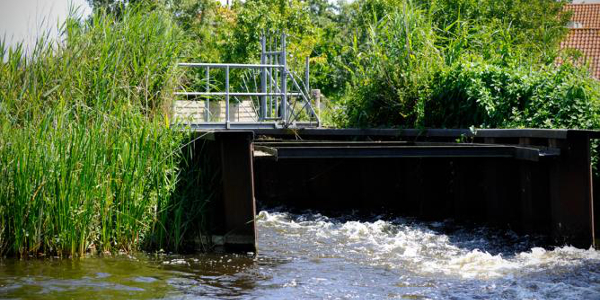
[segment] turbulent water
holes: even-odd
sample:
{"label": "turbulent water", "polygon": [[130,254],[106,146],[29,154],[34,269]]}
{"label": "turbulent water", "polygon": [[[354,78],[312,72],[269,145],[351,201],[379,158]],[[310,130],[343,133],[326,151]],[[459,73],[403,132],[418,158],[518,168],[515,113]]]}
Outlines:
{"label": "turbulent water", "polygon": [[580,249],[566,246],[552,249],[538,247],[540,239],[535,237],[519,236],[511,232],[458,225],[450,221],[438,222],[420,222],[408,219],[391,219],[382,217],[360,218],[349,216],[330,218],[315,213],[297,214],[262,211],[258,217],[259,246],[259,258],[236,255],[207,255],[185,256],[157,255],[121,256],[75,260],[0,260],[0,298],[41,298],[45,299],[82,298],[173,298],[241,298],[308,299],[337,298],[466,299],[600,299],[600,251]]}

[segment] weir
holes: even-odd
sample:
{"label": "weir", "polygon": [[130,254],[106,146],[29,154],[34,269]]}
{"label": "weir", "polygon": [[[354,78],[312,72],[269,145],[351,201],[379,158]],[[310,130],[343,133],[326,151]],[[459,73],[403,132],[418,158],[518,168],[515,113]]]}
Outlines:
{"label": "weir", "polygon": [[600,132],[576,130],[510,129],[455,130],[337,129],[307,128],[303,129],[260,129],[244,131],[200,131],[203,137],[194,143],[209,143],[214,149],[210,158],[220,166],[222,196],[213,199],[211,243],[228,251],[256,252],[256,230],[254,224],[256,201],[268,206],[283,205],[293,208],[336,212],[345,211],[373,212],[431,220],[451,219],[511,229],[518,233],[547,235],[550,244],[568,244],[583,248],[597,245],[599,222],[594,218],[600,205],[594,202],[590,144],[591,139],[600,138]]}
{"label": "weir", "polygon": [[[266,205],[285,205],[292,208],[331,211],[349,211],[374,212],[432,220],[452,219],[508,228],[517,232],[546,235],[551,243],[573,245],[584,248],[600,244],[597,240],[599,224],[598,212],[600,204],[595,205],[593,174],[591,166],[591,140],[600,138],[600,132],[579,130],[511,129],[483,129],[474,131],[463,129],[322,129],[318,113],[320,106],[319,91],[310,89],[309,61],[306,57],[303,80],[289,65],[285,32],[279,37],[262,35],[261,40],[261,59],[259,64],[219,63],[180,63],[179,66],[198,71],[197,76],[204,75],[203,82],[189,83],[189,89],[204,86],[204,91],[188,91],[186,87],[175,95],[182,98],[174,103],[173,124],[195,130],[202,138],[190,143],[190,152],[206,162],[219,178],[208,204],[209,211],[204,229],[209,236],[200,237],[201,244],[211,244],[229,251],[256,252],[256,230],[254,224],[257,201]],[[231,86],[230,77],[241,81]]]}

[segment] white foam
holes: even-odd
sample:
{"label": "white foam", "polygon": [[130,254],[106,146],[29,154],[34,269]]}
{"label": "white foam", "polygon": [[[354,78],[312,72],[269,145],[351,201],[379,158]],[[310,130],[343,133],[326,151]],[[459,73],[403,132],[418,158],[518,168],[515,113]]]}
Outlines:
{"label": "white foam", "polygon": [[[353,221],[337,222],[315,214],[311,219],[294,221],[288,213],[269,213],[262,210],[259,215],[259,225],[280,232],[288,232],[296,237],[301,235],[301,240],[297,240],[298,247],[307,247],[306,252],[312,247],[320,247],[321,257],[337,257],[360,263],[385,266],[391,268],[405,268],[409,265],[412,272],[424,275],[444,275],[469,279],[491,279],[501,277],[509,277],[525,272],[533,272],[552,267],[578,265],[590,260],[600,260],[600,252],[592,249],[585,250],[567,246],[548,251],[542,248],[532,248],[528,251],[516,253],[509,258],[503,257],[499,254],[494,255],[478,249],[473,250],[462,248],[451,242],[448,236],[432,231],[424,226],[395,224],[387,221],[363,222]],[[442,227],[439,221],[434,227]],[[474,243],[484,243],[474,239]]]}

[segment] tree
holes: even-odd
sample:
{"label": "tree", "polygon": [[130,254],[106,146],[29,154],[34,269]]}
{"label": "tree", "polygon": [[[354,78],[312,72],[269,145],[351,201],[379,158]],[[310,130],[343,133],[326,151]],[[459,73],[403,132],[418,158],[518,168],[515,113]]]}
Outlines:
{"label": "tree", "polygon": [[117,16],[121,16],[126,6],[134,4],[139,5],[146,5],[150,7],[150,8],[154,7],[159,4],[159,0],[87,0],[90,6],[94,10],[103,9],[110,13],[111,13]]}

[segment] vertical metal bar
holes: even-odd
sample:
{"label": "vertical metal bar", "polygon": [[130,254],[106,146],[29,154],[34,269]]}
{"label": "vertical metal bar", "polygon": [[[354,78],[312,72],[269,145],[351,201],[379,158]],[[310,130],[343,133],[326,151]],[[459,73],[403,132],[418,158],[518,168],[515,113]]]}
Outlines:
{"label": "vertical metal bar", "polygon": [[230,127],[230,109],[229,104],[230,99],[229,90],[229,77],[230,69],[228,65],[226,68],[226,80],[225,84],[226,92],[226,128],[229,129]]}
{"label": "vertical metal bar", "polygon": [[306,59],[305,74],[305,84],[307,97],[310,99],[310,91],[309,72],[310,68],[309,63],[309,58],[307,55]]}
{"label": "vertical metal bar", "polygon": [[[280,80],[280,69],[273,69],[271,70],[275,72],[275,93],[278,89],[280,94],[281,92],[280,83],[279,78]],[[278,33],[279,32],[275,31],[272,37],[272,47],[274,52],[278,52],[279,49],[277,37]],[[274,101],[275,105],[274,111],[275,113],[275,117],[281,118],[281,114],[279,110],[279,102],[281,97],[280,96],[276,96]],[[280,58],[280,54],[274,54],[274,61],[278,63],[279,64],[281,64]]]}
{"label": "vertical metal bar", "polygon": [[[273,81],[273,70],[269,70],[268,75],[268,90],[269,94],[271,94],[273,90],[272,79]],[[268,97],[269,101],[268,106],[268,117],[272,117],[273,99],[272,95],[269,95]],[[269,55],[268,58],[268,63],[272,65],[273,61],[272,55]]]}
{"label": "vertical metal bar", "polygon": [[[273,79],[273,69],[270,69],[268,75],[268,79],[269,93],[272,93],[273,89],[272,81]],[[270,95],[268,96],[269,102],[268,113],[268,117],[272,117],[273,115],[273,97],[274,96]],[[272,51],[272,45],[271,41],[273,36],[269,34],[267,42],[268,44],[268,49],[269,53],[273,52]],[[273,64],[273,58],[272,54],[269,54],[268,57],[268,62],[269,64]]]}
{"label": "vertical metal bar", "polygon": [[281,70],[282,74],[281,79],[281,84],[282,100],[281,107],[283,123],[287,128],[287,105],[287,71],[286,48],[286,36],[284,32],[281,37],[281,62],[282,66]]}
{"label": "vertical metal bar", "polygon": [[[281,90],[279,86],[280,82],[279,80],[280,74],[280,70],[282,69],[277,69],[273,68],[271,72],[275,72],[275,91],[279,90],[279,93],[281,93]],[[277,99],[281,97],[276,96],[275,99],[274,103],[275,105],[274,110],[276,118],[277,117],[281,117],[279,110],[279,99]],[[275,61],[279,63],[280,63],[280,57],[279,55],[275,55],[274,60]]]}
{"label": "vertical metal bar", "polygon": [[[304,86],[306,90],[306,96],[309,108],[310,107],[312,107],[311,98],[310,81],[310,77],[309,73],[310,71],[309,58],[307,55],[305,63],[305,84]],[[317,111],[316,109],[312,109],[315,118],[318,119],[317,115]],[[309,109],[306,110],[310,113]],[[316,102],[315,105],[316,107]]]}
{"label": "vertical metal bar", "polygon": [[[260,113],[259,120],[263,121],[266,116],[267,108],[266,106],[267,98],[266,96],[261,96],[260,99]],[[261,80],[260,78],[261,84],[261,92],[266,94],[267,90],[267,69],[262,67],[261,72]],[[266,62],[266,39],[264,33],[261,39],[261,47],[262,51],[261,56],[261,64],[265,64]]]}
{"label": "vertical metal bar", "polygon": [[[210,122],[210,105],[209,96],[206,96],[205,101],[205,122]],[[210,91],[210,67],[206,67],[206,92],[209,93]]]}

